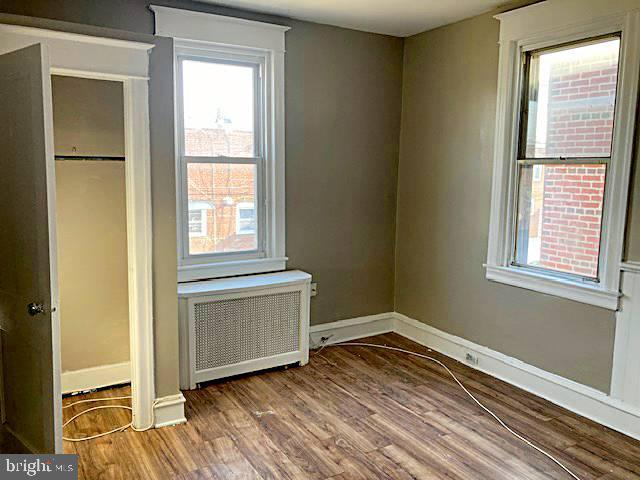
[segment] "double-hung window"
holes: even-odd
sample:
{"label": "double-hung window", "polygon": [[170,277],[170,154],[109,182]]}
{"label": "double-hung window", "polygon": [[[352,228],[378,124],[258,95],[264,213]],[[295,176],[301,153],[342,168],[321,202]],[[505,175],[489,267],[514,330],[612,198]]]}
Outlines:
{"label": "double-hung window", "polygon": [[174,37],[176,97],[176,146],[178,253],[178,281],[186,281],[282,270],[286,268],[284,214],[284,37],[288,27],[152,5],[156,20],[156,34]]}
{"label": "double-hung window", "polygon": [[[261,79],[264,66],[260,58],[244,55],[209,52],[207,57],[186,54],[177,56],[181,103],[180,165],[183,183],[182,202],[189,216],[198,209],[193,207],[205,201],[211,206],[211,227],[206,229],[206,234],[195,237],[183,231],[182,246],[184,258],[193,261],[203,256],[215,261],[221,261],[227,258],[263,258],[265,254],[264,186],[263,121],[264,111]],[[246,227],[240,235],[238,210],[242,205],[243,221],[255,226],[250,233]]]}
{"label": "double-hung window", "polygon": [[598,282],[601,233],[607,167],[610,163],[619,61],[620,37],[613,35],[523,53],[523,81],[517,164],[517,185],[515,238],[512,255],[513,265],[551,274],[562,275],[587,282]]}
{"label": "double-hung window", "polygon": [[[569,12],[570,5],[558,2],[501,15],[501,63],[492,207],[487,272],[489,279],[611,309],[617,309],[619,268],[621,258],[638,80],[637,41],[629,26],[639,21],[632,13],[620,12],[607,18],[590,17],[589,8],[580,12]],[[572,18],[576,23],[563,25],[563,18]],[[588,0],[592,5],[604,4],[596,0]]]}

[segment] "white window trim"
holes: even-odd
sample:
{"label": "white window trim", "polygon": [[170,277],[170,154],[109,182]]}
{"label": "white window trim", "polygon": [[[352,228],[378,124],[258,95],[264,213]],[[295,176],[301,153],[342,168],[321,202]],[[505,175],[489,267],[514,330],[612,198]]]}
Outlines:
{"label": "white window trim", "polygon": [[238,235],[253,234],[257,233],[255,228],[249,232],[242,232],[240,228],[241,220],[240,215],[240,211],[249,209],[255,212],[255,207],[254,203],[248,202],[239,202],[236,206],[236,234]]}
{"label": "white window trim", "polygon": [[200,224],[200,230],[197,232],[192,232],[189,228],[188,233],[190,238],[195,237],[202,237],[207,235],[207,209],[189,209],[188,212],[194,212],[198,211],[201,215]]}
{"label": "white window trim", "polygon": [[[285,134],[284,101],[284,72],[285,34],[289,27],[222,16],[152,5],[155,16],[156,34],[174,38],[175,66],[177,71],[178,55],[185,54],[219,59],[221,55],[248,56],[262,61],[264,78],[264,128],[264,158],[263,173],[259,188],[264,189],[264,204],[258,205],[257,214],[262,216],[264,234],[262,252],[237,253],[221,256],[185,256],[184,233],[185,210],[184,173],[181,167],[182,152],[176,151],[177,180],[178,282],[282,270],[286,269],[285,240]],[[177,104],[176,109],[176,145],[182,145],[180,139],[182,118]],[[175,99],[179,102],[178,80],[176,76]]]}
{"label": "white window trim", "polygon": [[[501,23],[497,114],[495,140],[495,153],[486,277],[491,280],[617,311],[619,302],[620,262],[622,257],[630,172],[633,152],[640,58],[640,16],[635,0],[620,0],[613,5],[607,0],[550,0],[495,16]],[[613,150],[605,188],[605,196],[603,209],[599,282],[587,282],[510,265],[513,248],[513,229],[516,205],[515,188],[520,96],[522,52],[611,33],[622,32],[618,94],[614,121]]]}

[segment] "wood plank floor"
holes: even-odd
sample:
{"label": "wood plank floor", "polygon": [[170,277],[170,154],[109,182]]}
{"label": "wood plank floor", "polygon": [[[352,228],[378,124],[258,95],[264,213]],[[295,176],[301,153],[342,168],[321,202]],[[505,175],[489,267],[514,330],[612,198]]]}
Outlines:
{"label": "wood plank floor", "polygon": [[[558,466],[509,435],[491,418],[479,409],[436,364],[395,352],[357,347],[331,347],[312,357],[309,366],[273,371],[213,384],[199,390],[185,392],[187,424],[139,433],[128,431],[88,442],[64,444],[67,453],[79,453],[80,478],[91,479],[410,479],[571,479]],[[451,367],[467,387],[511,426],[559,458],[582,479],[640,479],[640,443],[440,355],[432,353]],[[129,421],[128,411],[103,410],[86,414],[64,432],[69,436],[92,435]],[[375,337],[367,341],[426,352],[424,348],[393,334]],[[129,389],[113,389],[85,397],[126,395]],[[65,418],[79,411],[78,406],[65,410]],[[80,398],[65,399],[65,405]]]}

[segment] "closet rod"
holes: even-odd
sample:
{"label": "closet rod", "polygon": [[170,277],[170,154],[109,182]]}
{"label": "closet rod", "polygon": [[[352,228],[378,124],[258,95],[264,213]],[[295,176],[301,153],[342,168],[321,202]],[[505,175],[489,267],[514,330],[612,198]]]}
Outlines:
{"label": "closet rod", "polygon": [[75,156],[59,155],[55,155],[55,160],[59,160],[86,161],[125,161],[125,157],[119,156]]}

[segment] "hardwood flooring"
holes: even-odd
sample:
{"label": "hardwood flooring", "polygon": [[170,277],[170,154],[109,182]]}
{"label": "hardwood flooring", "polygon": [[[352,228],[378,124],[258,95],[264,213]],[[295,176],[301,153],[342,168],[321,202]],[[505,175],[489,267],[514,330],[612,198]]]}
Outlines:
{"label": "hardwood flooring", "polygon": [[[555,464],[509,435],[489,416],[480,410],[438,366],[425,360],[385,350],[356,347],[331,347],[312,357],[309,366],[263,373],[212,384],[203,389],[185,392],[187,424],[139,433],[127,431],[87,442],[65,444],[66,453],[79,453],[80,479],[106,479],[364,479],[572,479]],[[449,366],[475,395],[511,426],[560,459],[583,480],[640,479],[640,443],[500,381],[432,352]],[[67,436],[92,435],[129,422],[128,410],[102,410],[85,415],[65,431]],[[394,334],[378,336],[367,341],[425,352],[424,348]],[[127,388],[98,392],[85,398],[126,395]],[[79,411],[78,406],[65,410],[65,418]],[[80,398],[65,398],[65,405]]]}

